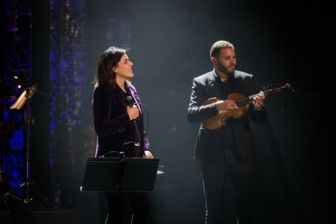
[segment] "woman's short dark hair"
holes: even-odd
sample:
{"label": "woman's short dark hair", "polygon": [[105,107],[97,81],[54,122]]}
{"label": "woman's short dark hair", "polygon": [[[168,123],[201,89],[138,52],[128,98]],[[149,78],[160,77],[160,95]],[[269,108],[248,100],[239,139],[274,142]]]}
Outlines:
{"label": "woman's short dark hair", "polygon": [[102,53],[99,59],[98,63],[96,76],[95,81],[95,87],[96,87],[103,84],[107,84],[114,87],[116,75],[114,71],[113,72],[113,67],[117,65],[123,55],[126,54],[126,50],[124,49],[113,46],[111,46]]}

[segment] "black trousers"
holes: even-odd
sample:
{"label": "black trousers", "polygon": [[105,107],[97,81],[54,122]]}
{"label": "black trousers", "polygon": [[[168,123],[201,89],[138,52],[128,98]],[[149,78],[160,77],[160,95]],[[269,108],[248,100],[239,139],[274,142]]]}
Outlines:
{"label": "black trousers", "polygon": [[256,167],[254,162],[243,163],[236,161],[233,157],[229,158],[220,156],[214,161],[202,161],[202,175],[206,205],[206,224],[237,224],[239,219],[239,224],[250,224],[255,223],[255,213],[256,213],[254,197],[255,197],[255,193]]}
{"label": "black trousers", "polygon": [[106,194],[108,205],[108,213],[106,219],[105,224],[130,224],[128,223],[137,224],[146,224],[150,223],[150,208],[149,197],[148,193],[144,193],[124,192],[120,193],[108,192]]}

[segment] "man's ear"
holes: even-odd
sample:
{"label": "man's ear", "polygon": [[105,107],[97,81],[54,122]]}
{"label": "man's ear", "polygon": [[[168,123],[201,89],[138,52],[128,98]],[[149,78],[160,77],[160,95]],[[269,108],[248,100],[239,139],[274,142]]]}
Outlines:
{"label": "man's ear", "polygon": [[217,59],[215,57],[211,57],[211,61],[213,65],[216,65],[217,63]]}

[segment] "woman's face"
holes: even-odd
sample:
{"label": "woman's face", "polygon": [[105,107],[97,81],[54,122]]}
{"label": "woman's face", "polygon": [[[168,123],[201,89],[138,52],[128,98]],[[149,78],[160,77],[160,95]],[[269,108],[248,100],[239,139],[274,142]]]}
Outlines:
{"label": "woman's face", "polygon": [[113,67],[113,71],[115,72],[118,77],[129,80],[130,79],[134,76],[133,69],[132,71],[133,64],[129,59],[127,54],[124,54],[121,58],[117,65]]}

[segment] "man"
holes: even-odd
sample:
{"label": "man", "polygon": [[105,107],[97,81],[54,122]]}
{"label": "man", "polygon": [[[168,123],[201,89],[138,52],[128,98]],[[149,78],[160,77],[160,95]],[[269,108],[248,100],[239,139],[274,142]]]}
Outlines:
{"label": "man", "polygon": [[[207,73],[197,77],[193,81],[189,106],[187,112],[187,117],[190,122],[202,122],[199,131],[195,151],[195,158],[201,161],[201,170],[203,181],[206,204],[206,223],[212,224],[219,223],[237,223],[242,224],[254,222],[254,183],[256,167],[255,168],[254,147],[250,124],[250,120],[261,122],[265,119],[266,114],[263,105],[265,95],[261,92],[257,93],[255,87],[253,75],[236,70],[237,61],[234,47],[231,43],[221,40],[214,43],[210,50],[210,58],[214,69]],[[252,98],[245,103],[239,104],[235,101],[243,96],[249,96],[253,94],[257,94]],[[215,121],[209,121],[215,117]],[[213,98],[210,102],[209,98]]]}

